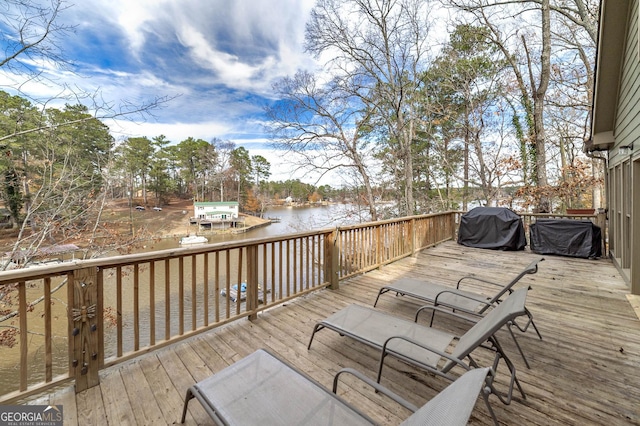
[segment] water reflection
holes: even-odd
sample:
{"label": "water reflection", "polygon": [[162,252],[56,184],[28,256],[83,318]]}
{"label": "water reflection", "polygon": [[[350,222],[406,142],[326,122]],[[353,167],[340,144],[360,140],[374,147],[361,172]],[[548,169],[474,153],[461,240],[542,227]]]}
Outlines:
{"label": "water reflection", "polygon": [[[305,231],[313,230],[359,223],[368,221],[369,216],[367,211],[352,204],[329,204],[331,205],[307,206],[283,206],[269,207],[264,214],[264,218],[276,218],[280,220],[268,225],[250,230],[249,232],[237,234],[226,233],[213,233],[209,231],[203,231],[202,234],[207,236],[210,244],[231,241],[238,241],[249,238],[258,238],[282,235]],[[163,239],[146,246],[139,251],[152,251],[179,247],[179,237]]]}

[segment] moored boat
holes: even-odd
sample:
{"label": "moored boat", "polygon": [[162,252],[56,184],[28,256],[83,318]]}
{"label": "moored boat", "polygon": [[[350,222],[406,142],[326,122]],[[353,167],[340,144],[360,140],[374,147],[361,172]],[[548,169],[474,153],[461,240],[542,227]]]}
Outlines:
{"label": "moored boat", "polygon": [[208,243],[208,241],[207,237],[194,235],[188,235],[190,236],[183,237],[180,239],[179,244],[182,245],[199,244]]}

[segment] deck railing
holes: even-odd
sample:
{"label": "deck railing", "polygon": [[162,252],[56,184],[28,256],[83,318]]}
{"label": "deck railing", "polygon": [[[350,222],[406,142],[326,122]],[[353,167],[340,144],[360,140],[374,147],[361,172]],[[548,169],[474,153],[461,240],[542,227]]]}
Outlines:
{"label": "deck railing", "polygon": [[241,318],[253,319],[260,311],[324,287],[337,287],[340,280],[384,265],[455,236],[458,212],[447,212],[280,236],[65,263],[53,266],[37,267],[0,273],[0,299],[4,305],[0,314],[0,331],[4,330],[5,345],[0,346],[0,403],[9,403],[67,380],[74,380],[77,392],[99,383],[99,370],[157,348]]}

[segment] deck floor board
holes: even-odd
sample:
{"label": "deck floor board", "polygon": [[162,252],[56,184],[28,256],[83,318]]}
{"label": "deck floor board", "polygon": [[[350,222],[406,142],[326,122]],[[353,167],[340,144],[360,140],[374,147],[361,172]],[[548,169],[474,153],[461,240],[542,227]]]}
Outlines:
{"label": "deck floor board", "polygon": [[[379,269],[341,282],[339,290],[321,290],[260,313],[256,321],[240,320],[102,371],[100,386],[74,395],[72,385],[48,396],[51,403],[64,403],[65,424],[178,423],[186,390],[189,386],[260,348],[268,348],[327,387],[331,386],[334,373],[343,367],[353,367],[374,378],[377,367],[377,351],[329,330],[318,331],[309,351],[307,346],[315,323],[351,303],[372,306],[380,287],[394,280],[408,277],[453,286],[461,276],[469,274],[507,282],[538,256],[530,251],[508,252],[474,249],[447,242]],[[524,277],[519,286],[531,285],[527,304],[543,337],[541,342],[533,330],[516,334],[532,368],[527,370],[507,331],[500,331],[499,338],[515,365],[527,398],[523,400],[516,389],[511,405],[504,405],[491,396],[492,405],[500,422],[506,425],[617,425],[640,424],[640,322],[626,297],[629,289],[608,259],[593,260],[546,256],[537,274]],[[381,382],[415,404],[423,404],[447,385],[447,381],[393,359],[388,359]],[[379,424],[397,424],[409,414],[406,410],[357,382],[346,379],[339,389],[340,395],[372,416]],[[420,302],[388,293],[380,297],[377,309],[411,320]],[[189,406],[186,424],[207,424],[208,416],[195,400]],[[461,335],[468,325],[439,315],[435,327]],[[470,424],[485,425],[493,424],[481,399],[476,406]],[[488,353],[477,353],[478,363],[489,363],[493,357]],[[497,386],[505,389],[507,376],[499,369]],[[478,285],[466,287],[474,291],[485,290]]]}

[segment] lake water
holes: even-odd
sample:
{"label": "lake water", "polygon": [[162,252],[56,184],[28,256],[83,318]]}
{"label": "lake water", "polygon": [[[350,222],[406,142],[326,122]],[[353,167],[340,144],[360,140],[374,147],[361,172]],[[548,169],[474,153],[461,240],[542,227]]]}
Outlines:
{"label": "lake water", "polygon": [[[264,217],[278,218],[279,222],[257,228],[242,234],[225,233],[221,234],[205,233],[211,243],[267,237],[351,224],[368,221],[367,211],[361,213],[350,204],[335,204],[326,206],[308,207],[273,207],[265,212]],[[0,346],[0,393],[17,389],[18,366],[20,358],[19,345],[11,349]],[[67,325],[65,321],[53,321],[53,364],[56,375],[66,370],[68,361],[66,332],[67,334]],[[37,334],[30,337],[29,356],[34,365],[42,366],[43,346],[38,337],[43,333],[42,312],[43,306],[39,303],[30,315],[30,331]],[[179,247],[179,238],[175,237],[148,244],[138,251],[152,251]],[[105,307],[115,307],[114,276],[107,275],[105,279]],[[56,302],[52,307],[55,316],[63,319],[66,315],[66,306],[55,298]],[[105,335],[105,345],[109,354],[115,346],[115,333],[107,333]],[[141,277],[140,293],[141,303],[148,298],[144,273]],[[35,368],[29,372],[30,379],[42,379],[44,372],[41,368]],[[30,301],[42,293],[40,288],[29,288],[27,293]],[[124,342],[132,342],[132,330],[129,326],[125,331]],[[172,309],[172,321],[178,317],[177,306]],[[148,335],[148,330],[145,325],[141,325],[141,335]],[[130,314],[131,308],[123,305],[123,315]],[[142,307],[141,316],[147,315]],[[157,306],[158,311],[162,311],[162,306]],[[159,327],[157,331],[162,336],[162,331]],[[124,277],[127,282],[132,277]],[[172,277],[172,281],[177,281],[177,277]],[[57,278],[51,288],[58,283]],[[172,272],[177,275],[177,268]],[[189,323],[189,317],[184,320]],[[124,297],[127,301],[131,297]]]}
{"label": "lake water", "polygon": [[[264,218],[278,218],[280,222],[274,222],[268,225],[251,230],[241,234],[201,232],[200,234],[207,236],[210,244],[229,241],[236,241],[251,238],[261,238],[312,230],[322,229],[368,221],[369,216],[367,210],[359,210],[353,204],[330,204],[332,205],[294,207],[296,206],[269,207],[264,214]],[[143,251],[161,250],[178,247],[178,238],[170,238],[158,242],[146,247]]]}
{"label": "lake water", "polygon": [[368,220],[369,216],[366,211],[358,211],[355,205],[348,204],[334,204],[330,205],[311,207],[307,206],[303,207],[271,207],[265,212],[264,216],[268,218],[275,217],[280,219],[280,222],[275,222],[270,225],[250,231],[245,237],[264,237],[338,226],[363,222]]}

